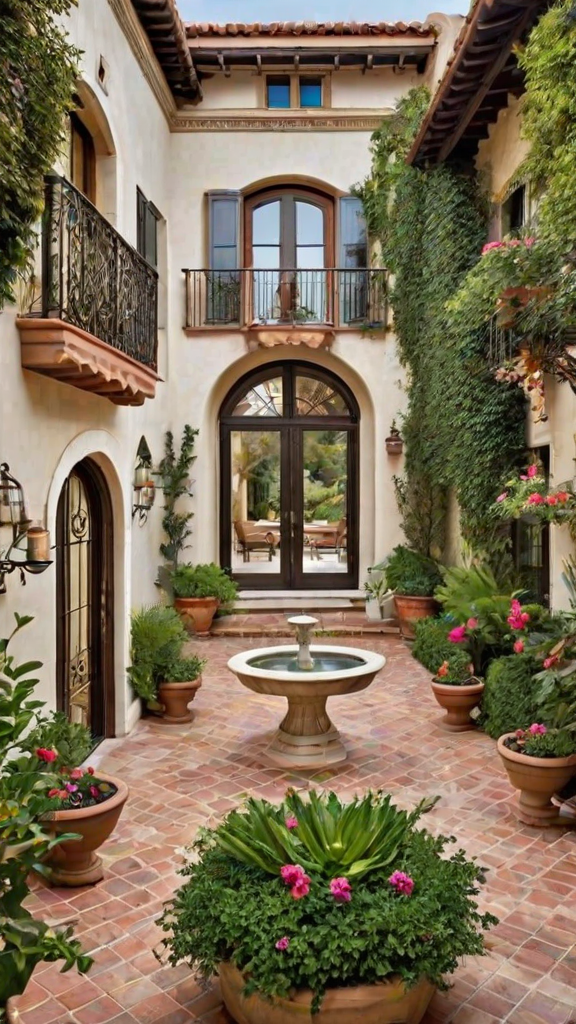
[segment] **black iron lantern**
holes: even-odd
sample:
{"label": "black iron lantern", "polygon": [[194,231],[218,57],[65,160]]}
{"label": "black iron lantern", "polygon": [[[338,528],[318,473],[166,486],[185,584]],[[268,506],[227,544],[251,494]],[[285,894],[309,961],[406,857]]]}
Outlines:
{"label": "black iron lantern", "polygon": [[[21,584],[25,584],[25,573],[40,574],[52,564],[49,558],[49,533],[40,526],[30,529],[31,521],[27,515],[23,489],[18,480],[11,474],[7,463],[1,463],[0,468],[0,530],[6,528],[11,530],[11,540],[4,554],[0,553],[0,594],[6,593],[5,576],[19,570]],[[28,540],[27,551],[23,550],[19,545],[24,539]],[[13,553],[24,557],[12,557]]]}
{"label": "black iron lantern", "polygon": [[17,479],[11,474],[7,463],[1,463],[0,468],[0,527],[12,526],[14,541],[20,535],[25,534],[30,523],[26,512],[23,488]]}
{"label": "black iron lantern", "polygon": [[152,456],[145,437],[142,437],[138,446],[137,457],[138,461],[134,473],[133,487],[134,495],[132,513],[133,518],[138,515],[139,524],[143,525],[147,518],[148,513],[154,504],[156,488],[152,472]]}

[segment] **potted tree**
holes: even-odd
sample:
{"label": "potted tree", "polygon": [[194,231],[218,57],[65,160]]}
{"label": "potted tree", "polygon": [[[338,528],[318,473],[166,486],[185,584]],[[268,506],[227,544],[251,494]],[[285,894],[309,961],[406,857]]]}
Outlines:
{"label": "potted tree", "polygon": [[399,545],[393,551],[385,563],[384,569],[387,586],[394,591],[394,598],[401,634],[406,639],[415,639],[414,625],[416,621],[436,614],[439,606],[434,597],[434,593],[442,578],[437,562],[433,559],[403,545]]}
{"label": "potted tree", "polygon": [[182,657],[182,649],[188,638],[180,617],[174,608],[157,605],[141,609],[133,613],[131,627],[131,641],[132,665],[127,669],[136,694],[144,700],[150,709],[161,714],[163,721],[172,724],[182,724],[192,720],[192,713],[189,707],[202,683],[201,673],[206,661],[195,656]]}
{"label": "potted tree", "polygon": [[10,1013],[12,998],[23,993],[36,966],[43,962],[62,961],[62,971],[76,967],[82,974],[90,969],[92,959],[84,954],[70,927],[58,929],[36,919],[24,904],[30,891],[28,880],[33,870],[47,874],[44,858],[63,840],[61,836],[47,834],[43,820],[52,803],[48,794],[54,780],[52,774],[41,772],[39,758],[22,752],[22,738],[27,728],[35,721],[44,703],[32,698],[38,679],[32,676],[42,666],[38,661],[17,665],[8,651],[10,639],[33,619],[16,615],[16,629],[9,638],[0,640],[0,719],[3,725],[0,735],[0,805],[3,809],[0,833],[0,1021],[4,1022]]}
{"label": "potted tree", "polygon": [[446,712],[440,724],[445,731],[456,732],[467,731],[475,727],[475,723],[470,716],[470,712],[480,703],[485,683],[474,675],[474,667],[465,651],[456,651],[449,660],[445,660],[437,670],[431,684],[435,699]]}
{"label": "potted tree", "polygon": [[232,811],[218,826],[203,831],[183,872],[187,879],[170,901],[161,920],[171,964],[186,962],[206,975],[219,975],[224,1002],[233,1019],[242,1024],[335,1024],[419,1023],[437,987],[447,988],[443,975],[454,970],[459,956],[483,953],[483,931],[497,920],[490,914],[480,914],[474,898],[483,875],[477,864],[460,854],[441,856],[450,839],[433,837],[416,825],[426,805],[409,814],[394,807],[388,795],[369,793],[344,805],[335,794],[310,792],[305,800],[291,790],[281,806],[249,798],[244,809]]}
{"label": "potted tree", "polygon": [[188,564],[177,567],[171,575],[170,579],[174,600],[174,607],[179,613],[185,626],[199,636],[208,636],[217,609],[232,604],[236,598],[238,589],[236,584],[223,569],[213,563],[194,565]]}

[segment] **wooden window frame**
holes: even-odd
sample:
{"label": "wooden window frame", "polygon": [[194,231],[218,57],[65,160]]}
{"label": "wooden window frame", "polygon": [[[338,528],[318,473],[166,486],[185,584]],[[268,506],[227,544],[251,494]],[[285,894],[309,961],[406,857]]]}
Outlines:
{"label": "wooden window frame", "polygon": [[296,200],[300,200],[311,203],[321,208],[324,213],[324,264],[325,268],[335,267],[335,203],[333,197],[313,189],[300,186],[295,188],[288,185],[271,189],[267,189],[253,194],[245,199],[243,220],[244,224],[244,242],[243,253],[245,270],[253,267],[253,212],[258,206],[289,196]]}
{"label": "wooden window frame", "polygon": [[[270,69],[261,74],[261,84],[260,107],[275,112],[280,116],[284,110],[318,111],[331,108],[331,74],[325,70],[317,70],[311,68],[297,71],[274,70]],[[290,106],[284,108],[268,107],[268,78],[288,78],[290,82]],[[300,105],[300,82],[302,78],[320,79],[322,92],[322,101],[320,107],[308,107]]]}
{"label": "wooden window frame", "polygon": [[[158,228],[159,222],[163,219],[161,213],[153,203],[147,199],[143,191],[137,185],[137,233],[136,248],[139,253],[153,268],[157,270],[159,261]],[[146,221],[149,214],[154,218],[156,227],[155,234],[155,261],[149,260],[147,252],[147,240]],[[140,214],[143,210],[143,216]]]}

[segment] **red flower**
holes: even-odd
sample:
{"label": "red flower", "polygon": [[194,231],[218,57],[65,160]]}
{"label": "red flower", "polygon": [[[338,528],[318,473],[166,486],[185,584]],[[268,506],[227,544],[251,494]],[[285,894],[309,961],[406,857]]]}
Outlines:
{"label": "red flower", "polygon": [[558,499],[556,495],[551,494],[551,495],[546,496],[545,501],[545,503],[551,506],[555,505],[558,503]]}
{"label": "red flower", "polygon": [[88,774],[93,775],[94,775],[94,768],[92,767],[87,767],[86,771],[87,771]]}
{"label": "red flower", "polygon": [[563,503],[567,501],[570,495],[566,492],[561,491],[556,493],[556,497],[558,501],[559,502]]}
{"label": "red flower", "polygon": [[38,748],[36,751],[36,755],[38,758],[46,763],[51,763],[55,761],[58,755],[57,751],[53,749],[43,748]]}
{"label": "red flower", "polygon": [[437,677],[441,678],[447,676],[449,669],[449,665],[448,661],[444,661],[438,669],[436,673]]}
{"label": "red flower", "polygon": [[544,498],[539,492],[535,492],[528,496],[527,500],[527,504],[538,505],[544,503]]}
{"label": "red flower", "polygon": [[524,652],[524,642],[521,640],[516,640],[513,646],[514,652],[519,654]]}
{"label": "red flower", "polygon": [[545,659],[542,666],[546,669],[553,667],[559,660],[557,655],[552,655]]}

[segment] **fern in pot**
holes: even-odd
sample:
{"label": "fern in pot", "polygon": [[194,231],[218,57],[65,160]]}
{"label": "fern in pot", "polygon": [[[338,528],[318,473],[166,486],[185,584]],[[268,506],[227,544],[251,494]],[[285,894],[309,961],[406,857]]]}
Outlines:
{"label": "fern in pot", "polygon": [[182,658],[182,650],[189,637],[177,612],[173,608],[156,605],[143,608],[133,613],[131,628],[131,645],[132,663],[127,670],[135,693],[145,701],[150,710],[161,713],[163,721],[172,724],[182,724],[192,720],[192,711],[189,707],[202,683],[202,670],[206,661],[194,655]]}

